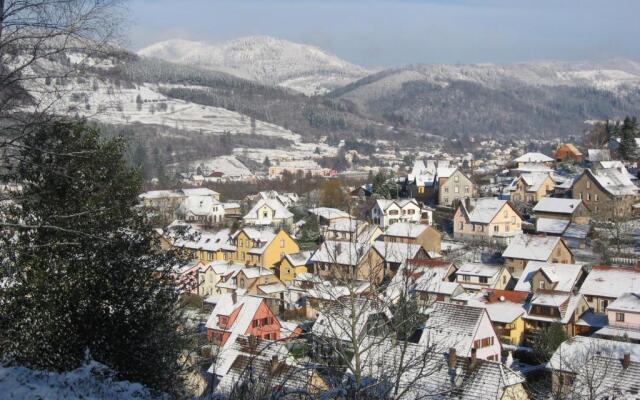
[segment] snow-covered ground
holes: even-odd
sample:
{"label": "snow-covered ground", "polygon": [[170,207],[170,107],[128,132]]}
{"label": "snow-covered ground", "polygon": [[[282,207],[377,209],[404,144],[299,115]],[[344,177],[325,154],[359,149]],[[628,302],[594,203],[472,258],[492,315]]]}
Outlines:
{"label": "snow-covered ground", "polygon": [[133,400],[154,399],[159,397],[153,395],[141,384],[115,380],[113,370],[93,360],[75,370],[64,373],[37,371],[22,367],[0,367],[0,398],[4,399],[47,400],[102,400],[106,399],[119,400]]}

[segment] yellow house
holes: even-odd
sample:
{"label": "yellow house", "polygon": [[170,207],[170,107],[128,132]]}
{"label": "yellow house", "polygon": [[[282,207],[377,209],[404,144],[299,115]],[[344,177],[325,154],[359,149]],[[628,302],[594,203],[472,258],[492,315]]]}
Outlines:
{"label": "yellow house", "polygon": [[226,277],[236,273],[242,269],[245,265],[224,261],[212,261],[200,268],[198,274],[198,294],[203,297],[223,293],[220,288],[217,287],[218,283]]}
{"label": "yellow house", "polygon": [[555,187],[555,182],[549,173],[525,173],[514,179],[508,188],[509,189],[512,201],[520,202],[533,203],[537,202],[546,197],[554,191]]}
{"label": "yellow house", "polygon": [[286,254],[276,266],[276,274],[282,282],[291,282],[300,274],[308,272],[308,265],[310,264],[311,252],[304,251],[298,253],[290,254]]}
{"label": "yellow house", "polygon": [[468,198],[458,204],[454,216],[454,238],[469,241],[508,243],[510,239],[522,233],[522,217],[509,201],[492,198],[467,199]]}
{"label": "yellow house", "polygon": [[524,318],[525,312],[525,305],[530,293],[521,291],[501,290],[494,289],[486,292],[482,302],[484,307],[487,311],[490,319],[495,330],[502,343],[516,346],[520,345],[524,342],[525,332],[525,322]]}
{"label": "yellow house", "polygon": [[273,269],[278,262],[287,254],[292,254],[297,253],[301,250],[295,240],[285,231],[281,229],[276,233],[267,230],[245,227],[233,234],[232,239],[235,249],[234,261],[248,265],[261,266],[265,268]]}

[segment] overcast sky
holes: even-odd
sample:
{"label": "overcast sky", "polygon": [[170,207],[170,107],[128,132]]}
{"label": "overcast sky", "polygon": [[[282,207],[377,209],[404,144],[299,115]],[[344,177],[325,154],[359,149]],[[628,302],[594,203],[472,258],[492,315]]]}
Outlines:
{"label": "overcast sky", "polygon": [[218,42],[248,35],[267,35],[298,42],[313,44],[354,63],[369,67],[383,67],[419,63],[470,63],[487,62],[504,63],[538,60],[600,60],[613,57],[640,60],[640,0],[370,0],[278,0],[129,0],[131,20],[128,36],[128,46],[135,50],[155,42],[172,38],[192,39],[209,42]]}

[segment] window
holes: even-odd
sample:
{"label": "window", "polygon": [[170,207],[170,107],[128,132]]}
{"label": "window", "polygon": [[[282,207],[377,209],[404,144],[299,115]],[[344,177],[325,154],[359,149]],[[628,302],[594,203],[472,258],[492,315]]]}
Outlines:
{"label": "window", "polygon": [[516,224],[516,218],[514,215],[511,220],[511,224],[515,224],[514,225]]}
{"label": "window", "polygon": [[488,282],[488,277],[480,277],[479,279],[480,283],[485,284],[489,283]]}
{"label": "window", "polygon": [[624,322],[625,320],[625,314],[623,313],[618,312],[617,314],[616,312],[616,321],[619,322]]}
{"label": "window", "polygon": [[268,218],[268,213],[267,211],[263,211],[263,218]]}
{"label": "window", "polygon": [[469,193],[470,191],[469,186],[465,186],[465,193]]}
{"label": "window", "polygon": [[459,181],[459,176],[457,175],[455,176],[454,177],[454,181],[457,182]]}
{"label": "window", "polygon": [[465,223],[461,222],[459,224],[459,230],[463,230],[464,228],[464,224]]}
{"label": "window", "polygon": [[456,185],[454,188],[454,192],[457,193],[459,193],[459,186]]}
{"label": "window", "polygon": [[583,198],[583,197],[582,193],[579,193],[579,199],[582,200]]}
{"label": "window", "polygon": [[508,218],[508,212],[506,209],[503,213],[503,217],[506,218]]}
{"label": "window", "polygon": [[448,193],[449,192],[449,188],[447,187],[445,187],[444,190],[445,193]]}
{"label": "window", "polygon": [[545,289],[545,285],[544,281],[540,281],[539,284],[539,289]]}
{"label": "window", "polygon": [[468,282],[470,281],[470,276],[466,275],[463,275],[463,281]]}
{"label": "window", "polygon": [[448,203],[448,197],[444,197],[444,203]]}
{"label": "window", "polygon": [[591,188],[591,183],[588,179],[586,183],[586,188],[589,189]]}
{"label": "window", "polygon": [[280,241],[280,248],[284,248],[285,246],[285,241],[286,240],[282,239]]}
{"label": "window", "polygon": [[494,232],[499,232],[499,226],[497,225],[495,226],[494,227]]}
{"label": "window", "polygon": [[590,193],[587,193],[586,198],[587,201],[590,201],[591,199]]}
{"label": "window", "polygon": [[243,241],[241,238],[239,241],[239,246],[242,247],[244,246]]}
{"label": "window", "polygon": [[598,194],[594,194],[594,201],[597,202],[598,200]]}

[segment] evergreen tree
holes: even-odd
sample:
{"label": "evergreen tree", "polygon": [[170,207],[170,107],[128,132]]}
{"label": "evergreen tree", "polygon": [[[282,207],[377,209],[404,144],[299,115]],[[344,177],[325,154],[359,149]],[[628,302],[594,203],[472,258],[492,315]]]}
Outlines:
{"label": "evergreen tree", "polygon": [[637,122],[635,118],[631,118],[627,116],[624,120],[623,123],[619,129],[620,133],[620,153],[624,159],[629,160],[635,159],[637,156],[637,146],[635,141],[637,132]]}
{"label": "evergreen tree", "polygon": [[177,307],[178,292],[171,274],[173,267],[182,263],[182,257],[172,252],[160,252],[144,212],[137,207],[140,178],[138,171],[130,167],[123,157],[124,143],[121,139],[101,140],[97,131],[81,123],[56,123],[51,126],[44,126],[24,138],[16,167],[0,179],[22,182],[25,191],[14,200],[20,204],[5,216],[0,246],[3,267],[0,280],[7,283],[0,293],[0,351],[4,359],[35,368],[61,371],[74,369],[82,363],[88,350],[92,357],[117,371],[121,378],[143,383],[154,389],[175,394],[180,388],[181,369],[178,359],[185,343],[179,329],[183,319]]}

